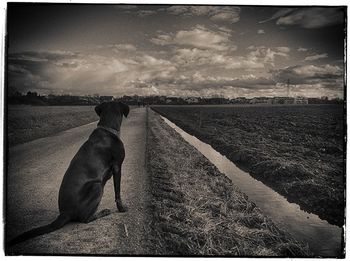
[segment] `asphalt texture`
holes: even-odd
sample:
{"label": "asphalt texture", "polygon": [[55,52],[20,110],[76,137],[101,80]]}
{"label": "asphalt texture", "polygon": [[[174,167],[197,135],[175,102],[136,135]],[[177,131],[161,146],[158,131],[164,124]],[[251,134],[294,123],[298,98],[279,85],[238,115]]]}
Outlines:
{"label": "asphalt texture", "polygon": [[[123,203],[128,207],[128,211],[120,214],[115,207],[113,182],[112,178],[106,184],[103,197],[98,211],[105,209],[112,209],[112,214],[87,224],[79,223],[70,223],[58,230],[23,242],[7,250],[9,254],[20,254],[87,255],[148,255],[145,245],[147,190],[147,173],[145,169],[146,125],[146,108],[136,108],[131,110],[128,118],[122,120],[121,138],[126,148],[126,156],[122,169],[122,181],[121,186]],[[6,188],[6,239],[10,239],[19,234],[30,229],[47,224],[54,220],[58,214],[58,192],[64,174],[72,158],[96,126],[97,121],[89,124],[65,131],[49,137],[39,139],[10,148],[8,152],[8,159]]]}

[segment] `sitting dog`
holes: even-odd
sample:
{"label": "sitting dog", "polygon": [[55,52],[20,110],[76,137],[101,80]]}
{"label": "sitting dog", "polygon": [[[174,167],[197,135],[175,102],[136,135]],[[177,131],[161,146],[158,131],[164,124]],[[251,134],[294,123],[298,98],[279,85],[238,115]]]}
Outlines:
{"label": "sitting dog", "polygon": [[123,115],[127,117],[129,110],[129,106],[120,102],[106,102],[95,107],[96,112],[100,118],[98,126],[92,133],[88,139],[81,147],[72,160],[64,176],[59,192],[59,216],[51,224],[33,229],[22,234],[11,240],[8,245],[9,246],[19,243],[28,239],[54,231],[62,227],[69,222],[74,221],[87,223],[101,217],[109,214],[110,210],[103,210],[99,214],[95,214],[102,197],[104,187],[107,181],[113,176],[115,195],[115,200],[117,208],[120,212],[125,212],[126,208],[122,203],[120,193],[121,169],[125,154],[124,146],[120,138],[120,131]]}

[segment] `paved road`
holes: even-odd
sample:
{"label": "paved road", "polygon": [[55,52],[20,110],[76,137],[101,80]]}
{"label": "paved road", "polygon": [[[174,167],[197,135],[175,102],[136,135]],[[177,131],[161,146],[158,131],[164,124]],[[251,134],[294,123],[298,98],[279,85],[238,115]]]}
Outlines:
{"label": "paved road", "polygon": [[[146,112],[145,108],[137,108],[130,111],[128,118],[123,121],[121,134],[126,150],[126,156],[122,171],[122,196],[130,211],[124,213],[114,212],[110,215],[89,224],[71,223],[59,230],[22,243],[13,248],[18,253],[92,254],[113,254],[117,255],[142,254],[147,254],[144,246],[145,222],[145,206],[147,199],[147,180],[145,168]],[[10,148],[9,157],[7,187],[7,234],[10,238],[33,227],[44,225],[55,219],[58,214],[58,192],[61,181],[71,159],[96,126],[96,122],[90,124],[71,129],[46,138],[40,139]],[[106,185],[100,209],[108,208],[115,210],[113,183],[111,179]]]}

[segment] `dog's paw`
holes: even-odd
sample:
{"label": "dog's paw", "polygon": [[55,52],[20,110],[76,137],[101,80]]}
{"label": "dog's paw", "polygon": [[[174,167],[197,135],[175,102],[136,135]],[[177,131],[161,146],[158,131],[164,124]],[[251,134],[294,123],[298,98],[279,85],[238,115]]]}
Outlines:
{"label": "dog's paw", "polygon": [[100,210],[99,214],[102,218],[103,217],[111,214],[113,212],[109,209],[105,209],[101,211]]}
{"label": "dog's paw", "polygon": [[121,212],[127,212],[128,208],[126,206],[122,205],[121,206],[117,206],[117,207],[120,213]]}
{"label": "dog's paw", "polygon": [[118,202],[116,203],[118,211],[121,212],[125,212],[129,209],[127,207],[120,202]]}

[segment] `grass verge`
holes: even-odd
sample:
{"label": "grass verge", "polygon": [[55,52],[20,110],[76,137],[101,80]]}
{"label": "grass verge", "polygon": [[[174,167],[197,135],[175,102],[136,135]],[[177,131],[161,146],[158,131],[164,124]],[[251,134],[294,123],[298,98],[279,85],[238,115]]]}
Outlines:
{"label": "grass verge", "polygon": [[149,118],[149,127],[147,141],[147,170],[150,175],[150,186],[151,196],[149,209],[151,214],[149,226],[150,236],[148,246],[154,255],[215,256],[286,256],[290,257],[311,255],[307,247],[299,243],[282,231],[251,202],[228,178],[217,170],[204,156],[183,140],[181,136],[163,122],[158,115],[150,111]]}
{"label": "grass verge", "polygon": [[36,139],[44,137],[72,128],[86,124],[98,120],[98,117],[94,111],[94,106],[40,106],[18,105],[8,105],[7,126],[8,133],[7,134],[9,146],[12,146],[30,141]]}

